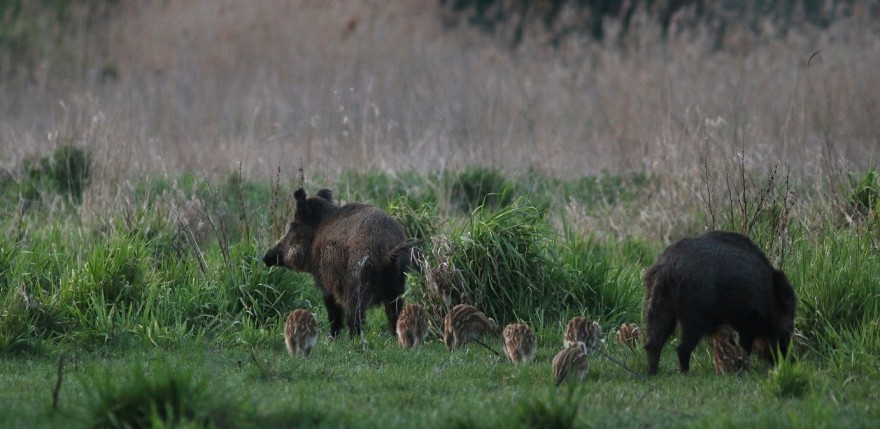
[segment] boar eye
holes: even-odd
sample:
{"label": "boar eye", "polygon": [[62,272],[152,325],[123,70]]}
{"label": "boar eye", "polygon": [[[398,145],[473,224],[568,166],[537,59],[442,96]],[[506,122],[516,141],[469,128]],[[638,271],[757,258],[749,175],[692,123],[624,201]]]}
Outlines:
{"label": "boar eye", "polygon": [[287,233],[295,232],[300,231],[307,226],[303,223],[298,221],[292,221],[294,222],[290,222],[288,226]]}

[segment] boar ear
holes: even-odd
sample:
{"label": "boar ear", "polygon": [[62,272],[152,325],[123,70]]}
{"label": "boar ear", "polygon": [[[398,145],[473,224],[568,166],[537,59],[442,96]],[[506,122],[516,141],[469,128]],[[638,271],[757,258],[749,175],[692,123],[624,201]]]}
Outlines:
{"label": "boar ear", "polygon": [[794,308],[796,299],[794,291],[787,278],[783,272],[778,270],[774,270],[773,277],[773,283],[774,291],[779,302],[786,308]]}
{"label": "boar ear", "polygon": [[332,202],[332,191],[328,189],[322,189],[318,191],[316,195],[319,197],[324,199],[330,202]]}
{"label": "boar ear", "polygon": [[295,217],[299,220],[307,222],[310,216],[309,209],[307,202],[306,194],[304,190],[301,188],[294,192],[294,196],[296,203],[296,210]]}
{"label": "boar ear", "polygon": [[297,202],[302,202],[306,200],[306,194],[303,188],[298,188],[294,193],[294,198],[295,198]]}

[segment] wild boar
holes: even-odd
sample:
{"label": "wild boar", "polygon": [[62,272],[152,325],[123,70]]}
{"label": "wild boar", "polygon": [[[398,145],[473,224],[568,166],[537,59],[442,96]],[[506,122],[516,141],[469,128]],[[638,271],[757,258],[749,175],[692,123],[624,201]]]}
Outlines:
{"label": "wild boar", "polygon": [[329,318],[331,338],[339,334],[346,318],[350,334],[355,337],[361,333],[366,308],[383,303],[391,332],[395,331],[399,313],[403,308],[403,294],[405,287],[405,272],[409,264],[408,251],[416,242],[407,240],[402,226],[392,217],[377,207],[361,203],[350,203],[340,207],[333,202],[331,191],[323,189],[314,197],[308,197],[302,188],[294,193],[296,204],[294,219],[288,226],[287,233],[264,255],[263,260],[267,266],[282,266],[294,271],[311,273],[317,288],[321,290]]}
{"label": "wild boar", "polygon": [[730,325],[739,333],[740,344],[748,357],[756,339],[774,349],[778,347],[784,357],[790,343],[794,326],[796,300],[795,293],[784,273],[774,268],[758,247],[747,237],[737,233],[713,231],[696,238],[682,240],[667,248],[645,274],[647,337],[648,372],[651,376],[657,373],[662,348],[679,324],[681,328],[681,341],[677,351],[681,372],[688,372],[692,351],[703,337],[715,333],[721,325]]}

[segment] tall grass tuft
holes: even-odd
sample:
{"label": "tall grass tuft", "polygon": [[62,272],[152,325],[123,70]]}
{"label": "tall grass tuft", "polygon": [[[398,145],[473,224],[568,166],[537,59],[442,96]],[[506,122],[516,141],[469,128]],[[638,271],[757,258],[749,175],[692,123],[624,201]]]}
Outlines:
{"label": "tall grass tuft", "polygon": [[796,249],[797,259],[789,273],[799,298],[797,324],[810,346],[823,353],[831,352],[839,346],[840,333],[844,331],[857,332],[868,322],[880,320],[880,283],[876,282],[880,274],[880,256],[877,252],[875,239],[858,227],[856,230],[844,229],[825,234],[815,239],[798,243]]}
{"label": "tall grass tuft", "polygon": [[134,235],[118,233],[110,236],[107,243],[95,243],[84,257],[85,261],[81,266],[68,268],[68,272],[60,280],[57,294],[53,294],[52,301],[57,302],[62,311],[65,322],[62,333],[85,343],[101,343],[108,344],[120,338],[120,334],[128,333],[139,317],[147,291],[155,282],[146,243]]}
{"label": "tall grass tuft", "polygon": [[769,378],[765,385],[767,390],[771,395],[782,398],[800,398],[807,394],[811,388],[811,380],[815,375],[804,363],[797,362],[790,358],[779,359],[777,365],[770,373]]}
{"label": "tall grass tuft", "polygon": [[439,224],[439,218],[436,213],[436,205],[432,203],[421,205],[416,205],[411,202],[407,196],[402,195],[393,199],[389,204],[387,209],[388,213],[398,221],[403,227],[408,238],[415,239],[426,242],[437,233]]}
{"label": "tall grass tuft", "polygon": [[73,298],[78,302],[83,302],[91,295],[101,295],[110,304],[132,304],[142,301],[146,290],[152,282],[150,264],[151,260],[149,251],[144,240],[138,235],[124,234],[114,234],[108,242],[96,244],[88,256],[81,273],[75,277],[72,287]]}
{"label": "tall grass tuft", "polygon": [[[857,372],[880,376],[880,328],[880,318],[865,319],[858,327],[852,328],[831,326],[826,329],[820,343],[817,347],[822,350],[821,356],[827,357],[829,364],[841,371],[850,373]],[[876,315],[880,309],[880,301],[875,299],[873,304],[874,310],[873,314]]]}
{"label": "tall grass tuft", "polygon": [[73,202],[78,204],[82,202],[83,192],[91,180],[91,175],[93,164],[91,153],[82,148],[71,145],[62,145],[56,149],[49,155],[36,160],[25,160],[23,166],[28,179],[23,188],[23,195],[33,199],[43,190],[51,190],[66,196]]}
{"label": "tall grass tuft", "polygon": [[859,177],[852,174],[849,177],[849,182],[850,188],[848,198],[848,210],[855,219],[863,219],[873,217],[876,219],[880,213],[880,170],[874,168],[869,169]]}
{"label": "tall grass tuft", "polygon": [[[32,350],[41,343],[43,339],[55,337],[69,329],[68,318],[65,314],[63,301],[59,295],[60,284],[65,274],[73,263],[74,256],[56,251],[62,236],[56,228],[45,234],[37,234],[26,241],[13,242],[0,234],[0,336],[1,348],[10,351],[19,351]],[[56,243],[53,247],[48,244]]]}
{"label": "tall grass tuft", "polygon": [[530,428],[558,428],[563,429],[576,427],[575,423],[579,413],[578,397],[581,390],[579,386],[571,386],[566,389],[565,398],[560,400],[553,393],[547,399],[529,398],[523,401],[516,407],[512,427],[525,429]]}
{"label": "tall grass tuft", "polygon": [[[460,303],[468,303],[477,307],[501,323],[518,320],[532,320],[539,317],[557,317],[571,307],[582,305],[581,297],[572,292],[570,281],[552,247],[554,234],[544,218],[544,209],[528,204],[523,198],[518,198],[510,205],[493,211],[485,206],[478,207],[457,235],[435,238],[422,264],[425,280],[424,287],[416,286],[415,295],[429,306],[436,326],[442,316],[453,306]],[[540,309],[545,313],[536,315],[536,309]]]}
{"label": "tall grass tuft", "polygon": [[[593,319],[603,319],[616,324],[628,321],[640,320],[642,301],[644,297],[644,289],[641,279],[640,264],[626,261],[623,257],[614,254],[626,250],[614,250],[611,245],[592,240],[576,237],[569,237],[564,244],[560,245],[560,262],[570,280],[570,285],[567,291],[570,295],[569,300],[578,315],[588,315]],[[572,315],[567,314],[561,322],[565,322]]]}
{"label": "tall grass tuft", "polygon": [[12,286],[13,267],[18,255],[18,248],[3,235],[0,235],[0,305],[0,344],[0,351],[7,352],[13,351],[30,337],[31,331],[29,324],[30,297],[23,285],[16,287]]}
{"label": "tall grass tuft", "polygon": [[11,353],[27,350],[34,344],[35,334],[35,327],[32,321],[32,314],[36,309],[36,304],[33,298],[24,287],[20,286],[19,288],[11,288],[5,291],[0,309],[0,352]]}
{"label": "tall grass tuft", "polygon": [[313,308],[320,298],[307,275],[295,273],[281,268],[268,269],[259,257],[260,251],[253,243],[236,243],[230,249],[231,261],[230,265],[223,265],[212,277],[224,295],[225,311],[239,321],[248,320],[247,326],[254,326],[266,329],[274,329],[288,312],[297,307]]}
{"label": "tall grass tuft", "polygon": [[379,207],[387,207],[400,202],[400,198],[405,198],[405,202],[413,209],[430,205],[436,206],[438,202],[438,181],[434,174],[415,171],[408,171],[392,173],[371,170],[363,172],[349,171],[343,174],[339,181],[340,185],[339,194],[348,194],[353,200],[366,201]]}
{"label": "tall grass tuft", "polygon": [[465,169],[458,173],[448,176],[446,186],[449,193],[449,205],[459,211],[467,213],[480,207],[484,209],[497,209],[511,204],[515,194],[513,187],[513,183],[508,181],[500,170],[493,168],[478,166],[474,166]]}
{"label": "tall grass tuft", "polygon": [[146,369],[139,364],[134,366],[129,374],[120,376],[112,371],[96,370],[81,381],[87,396],[84,419],[87,427],[100,428],[185,427],[239,427],[241,409],[234,402],[222,398],[212,392],[204,378],[198,377],[189,369],[180,369],[157,363]]}

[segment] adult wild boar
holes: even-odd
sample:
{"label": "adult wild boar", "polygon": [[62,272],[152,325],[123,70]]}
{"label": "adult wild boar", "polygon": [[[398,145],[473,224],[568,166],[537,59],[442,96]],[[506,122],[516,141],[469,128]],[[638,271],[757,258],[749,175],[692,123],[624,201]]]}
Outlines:
{"label": "adult wild boar", "polygon": [[657,373],[662,348],[678,324],[681,328],[681,341],[677,350],[681,372],[688,371],[692,351],[703,337],[714,333],[722,325],[730,325],[739,333],[740,343],[748,356],[756,339],[775,350],[777,346],[783,355],[787,351],[793,331],[796,299],[795,294],[784,273],[775,269],[757,246],[747,237],[737,233],[713,231],[696,238],[682,240],[667,248],[645,275],[647,336],[648,373],[652,375]]}
{"label": "adult wild boar", "polygon": [[331,336],[335,337],[341,331],[345,317],[351,336],[360,335],[366,309],[384,302],[389,325],[393,333],[400,312],[403,308],[404,274],[409,262],[407,251],[414,243],[406,239],[402,225],[378,207],[360,203],[350,203],[340,207],[333,202],[331,192],[323,188],[316,196],[307,198],[305,191],[299,188],[294,194],[296,205],[294,220],[289,224],[287,233],[262,257],[267,266],[283,266],[291,270],[311,273],[316,286],[321,290],[331,326]]}

